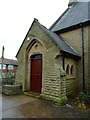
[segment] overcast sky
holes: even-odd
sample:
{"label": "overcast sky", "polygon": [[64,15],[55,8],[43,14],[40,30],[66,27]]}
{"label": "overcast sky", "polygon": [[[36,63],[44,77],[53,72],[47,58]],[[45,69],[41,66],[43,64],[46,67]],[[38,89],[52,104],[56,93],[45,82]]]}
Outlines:
{"label": "overcast sky", "polygon": [[36,18],[37,18],[41,24],[42,24],[48,28],[52,25],[61,14],[65,11],[68,6],[68,4],[69,0],[0,0],[0,58],[1,56],[2,52],[2,48],[3,44],[5,48],[4,54],[5,52],[4,57],[7,58],[12,59],[16,59],[15,57],[17,53],[19,48],[23,41],[27,32],[31,25],[35,17]]}

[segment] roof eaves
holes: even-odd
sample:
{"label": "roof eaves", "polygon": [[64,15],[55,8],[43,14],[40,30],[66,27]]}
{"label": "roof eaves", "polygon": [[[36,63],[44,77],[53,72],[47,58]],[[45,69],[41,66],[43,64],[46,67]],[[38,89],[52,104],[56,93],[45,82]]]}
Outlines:
{"label": "roof eaves", "polygon": [[[4,59],[3,63],[9,65],[18,65],[18,61],[16,60],[4,58]],[[0,63],[2,63],[2,58],[0,58]]]}
{"label": "roof eaves", "polygon": [[65,48],[60,46],[61,50],[68,53],[73,55],[76,56],[81,57],[79,53],[71,46],[66,42],[68,41],[66,41],[60,36],[59,35],[60,39],[62,39],[64,44],[66,47]]}
{"label": "roof eaves", "polygon": [[90,20],[87,21],[83,22],[82,22],[78,24],[65,28],[55,31],[53,32],[57,33],[57,34],[66,32],[71,30],[76,29],[81,27],[81,23],[83,27],[89,25],[90,25]]}
{"label": "roof eaves", "polygon": [[61,50],[62,55],[66,57],[73,58],[78,60],[81,59],[81,56],[74,55],[68,52],[64,51]]}

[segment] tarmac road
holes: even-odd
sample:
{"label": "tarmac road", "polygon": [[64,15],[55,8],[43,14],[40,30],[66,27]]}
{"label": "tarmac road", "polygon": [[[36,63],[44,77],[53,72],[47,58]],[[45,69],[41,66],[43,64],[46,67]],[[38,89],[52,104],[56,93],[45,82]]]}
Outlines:
{"label": "tarmac road", "polygon": [[55,105],[50,101],[45,100],[31,97],[29,96],[22,95],[10,96],[9,96],[4,95],[0,96],[0,102],[2,99],[2,110],[1,112],[0,110],[0,115],[2,111],[2,119],[3,118],[88,118],[88,113],[78,110],[74,108],[71,108],[65,105],[63,106],[59,106],[59,107]]}

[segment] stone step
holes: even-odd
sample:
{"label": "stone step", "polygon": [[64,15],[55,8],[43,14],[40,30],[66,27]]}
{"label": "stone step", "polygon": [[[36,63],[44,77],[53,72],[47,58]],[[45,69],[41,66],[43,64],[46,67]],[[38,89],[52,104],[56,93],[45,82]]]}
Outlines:
{"label": "stone step", "polygon": [[36,98],[40,98],[40,94],[39,93],[35,93],[30,91],[28,92],[24,92],[24,95],[30,96]]}

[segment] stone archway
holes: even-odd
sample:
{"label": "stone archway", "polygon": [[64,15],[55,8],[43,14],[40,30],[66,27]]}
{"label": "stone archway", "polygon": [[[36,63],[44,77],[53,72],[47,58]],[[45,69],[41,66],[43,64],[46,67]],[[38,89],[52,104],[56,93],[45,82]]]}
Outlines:
{"label": "stone archway", "polygon": [[[27,62],[26,67],[26,72],[27,70],[26,75],[27,73],[26,78],[26,83],[25,81],[27,88],[27,90],[30,91],[34,92],[39,93],[41,94],[43,90],[42,91],[43,85],[43,75],[44,71],[42,70],[44,66],[43,62],[44,64],[44,57],[43,57],[45,52],[45,48],[42,42],[40,42],[40,40],[33,38],[35,39],[33,39],[29,42],[27,47],[26,50],[27,57],[26,60],[27,61],[26,64]],[[42,75],[39,75],[34,76],[36,80],[37,79],[39,79],[40,76],[42,78],[38,81],[37,85],[38,83],[38,87],[39,89],[38,90],[35,88],[34,87],[37,81],[36,82],[32,78],[34,79],[33,77],[32,74],[40,74],[38,73],[32,73],[33,70],[31,69],[37,69],[32,67],[34,67],[34,64],[36,64],[40,66],[41,66],[41,71],[42,69],[41,74]],[[37,55],[41,55],[41,59],[40,56]],[[37,76],[38,76],[38,78],[35,77]],[[38,66],[36,67],[40,68]],[[35,70],[34,72],[36,72]]]}

